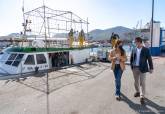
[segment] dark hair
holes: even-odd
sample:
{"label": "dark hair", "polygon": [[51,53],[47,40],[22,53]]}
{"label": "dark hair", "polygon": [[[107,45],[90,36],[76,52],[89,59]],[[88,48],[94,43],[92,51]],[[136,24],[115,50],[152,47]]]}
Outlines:
{"label": "dark hair", "polygon": [[115,45],[115,47],[116,49],[118,45],[121,53],[121,55],[122,57],[125,53],[125,51],[122,46],[119,46],[120,43],[124,43],[120,40],[118,40]]}
{"label": "dark hair", "polygon": [[115,48],[117,48],[117,46],[121,43],[123,42],[121,40],[117,40],[115,44]]}
{"label": "dark hair", "polygon": [[135,41],[138,42],[142,43],[142,38],[141,37],[137,37],[136,36]]}

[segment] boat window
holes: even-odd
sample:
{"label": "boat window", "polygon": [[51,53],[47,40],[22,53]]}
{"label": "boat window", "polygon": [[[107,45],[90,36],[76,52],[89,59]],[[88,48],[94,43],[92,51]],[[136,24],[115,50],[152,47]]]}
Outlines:
{"label": "boat window", "polygon": [[37,63],[38,64],[45,64],[46,63],[46,59],[44,55],[45,54],[38,54],[36,55]]}
{"label": "boat window", "polygon": [[12,65],[12,66],[16,66],[17,67],[21,61],[24,55],[25,54],[18,54],[15,60]]}
{"label": "boat window", "polygon": [[11,54],[9,58],[8,59],[5,64],[10,65],[11,65],[13,61],[17,55],[18,54]]}
{"label": "boat window", "polygon": [[27,59],[26,59],[24,64],[29,65],[35,65],[34,55],[28,55]]}

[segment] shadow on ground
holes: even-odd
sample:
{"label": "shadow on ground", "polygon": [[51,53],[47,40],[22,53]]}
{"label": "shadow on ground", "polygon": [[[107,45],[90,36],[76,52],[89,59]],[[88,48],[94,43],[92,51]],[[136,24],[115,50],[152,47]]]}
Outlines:
{"label": "shadow on ground", "polygon": [[121,96],[122,100],[120,101],[126,102],[129,106],[129,107],[139,114],[165,114],[165,107],[161,106],[150,100],[146,98],[145,101],[145,105],[137,104],[135,103],[122,93]]}
{"label": "shadow on ground", "polygon": [[[38,91],[48,94],[47,93],[51,93],[66,86],[77,83],[89,80],[90,79],[92,79],[99,75],[107,69],[111,68],[110,67],[109,65],[106,65],[102,63],[89,63],[84,66],[80,64],[81,65],[77,65],[73,66],[75,67],[79,70],[77,71],[73,71],[69,72],[65,71],[58,69],[60,70],[54,71],[59,73],[61,74],[55,77],[48,76],[48,81],[47,80],[47,74],[49,75],[49,71],[48,73],[43,72],[41,73],[37,73],[32,76],[28,76],[30,77],[34,77],[38,79],[32,80],[30,79],[32,78],[18,78],[11,80],[14,81],[15,81],[20,84],[35,90]],[[58,79],[60,81],[64,79],[68,83],[60,83],[59,85],[55,84],[55,82],[56,84]],[[71,81],[67,81],[68,78],[76,78],[79,80]],[[102,69],[97,69],[97,71],[92,71],[92,72],[89,70],[96,67],[100,68]],[[8,79],[5,83],[7,83],[6,84],[10,82]],[[49,88],[49,92],[48,91],[46,88],[46,87],[50,87]],[[49,86],[49,85],[53,85],[54,86]],[[48,86],[47,86],[47,82],[48,84]],[[93,72],[95,73],[92,73]]]}

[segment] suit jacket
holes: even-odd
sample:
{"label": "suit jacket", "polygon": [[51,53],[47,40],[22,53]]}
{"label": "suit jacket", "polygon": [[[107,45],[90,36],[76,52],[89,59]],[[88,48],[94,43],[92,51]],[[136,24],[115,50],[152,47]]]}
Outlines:
{"label": "suit jacket", "polygon": [[[148,71],[150,70],[148,69],[153,70],[153,64],[151,56],[150,51],[148,48],[144,47],[143,46],[140,54],[139,69],[142,73],[150,72]],[[134,68],[134,64],[136,59],[136,50],[133,50],[131,54],[130,63],[132,70]],[[149,65],[149,68],[148,67]]]}
{"label": "suit jacket", "polygon": [[117,52],[114,48],[114,50],[112,50],[109,56],[109,58],[112,64],[111,67],[112,70],[114,70],[115,66],[115,59],[114,58],[116,53],[119,53],[120,57],[119,55],[120,61],[119,61],[121,69],[124,70],[125,68],[125,62],[127,59],[125,52],[123,56],[121,56],[121,52]]}

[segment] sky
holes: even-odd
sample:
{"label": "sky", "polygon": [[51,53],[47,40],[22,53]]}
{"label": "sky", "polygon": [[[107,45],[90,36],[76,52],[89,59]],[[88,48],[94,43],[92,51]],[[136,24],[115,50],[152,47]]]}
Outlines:
{"label": "sky", "polygon": [[[143,26],[148,22],[152,19],[151,18],[152,0],[44,0],[45,5],[53,9],[60,10],[72,11],[73,12],[82,18],[86,20],[88,18],[90,24],[89,25],[89,31],[93,30],[94,29],[102,29],[102,30],[117,26],[122,26],[130,28],[135,28],[138,22],[138,21],[142,23],[141,25]],[[0,36],[9,35],[7,34],[14,33],[21,33],[19,32],[23,30],[22,24],[23,20],[22,5],[23,7],[23,0],[0,0]],[[165,0],[155,0],[154,20],[162,22],[161,23],[161,27],[165,27],[165,16],[163,11],[165,11]],[[24,6],[25,12],[33,9],[43,5],[43,0],[24,0]]]}

